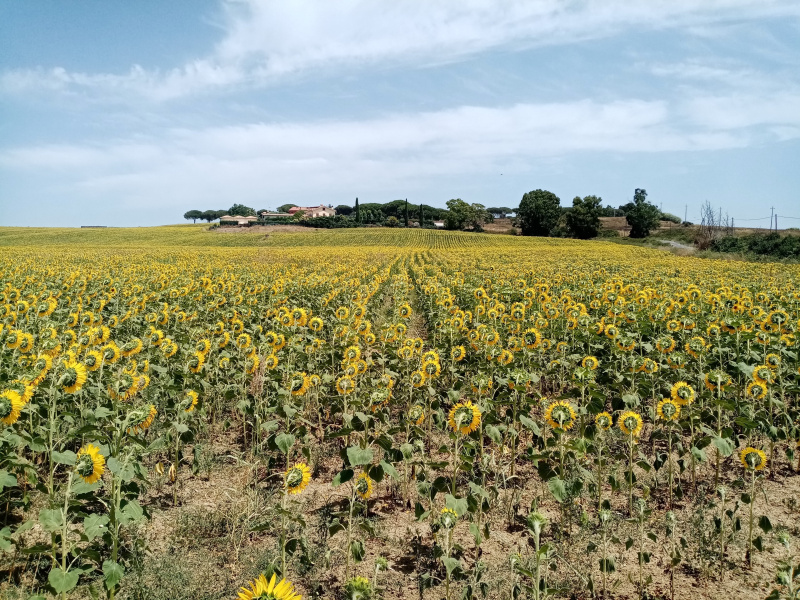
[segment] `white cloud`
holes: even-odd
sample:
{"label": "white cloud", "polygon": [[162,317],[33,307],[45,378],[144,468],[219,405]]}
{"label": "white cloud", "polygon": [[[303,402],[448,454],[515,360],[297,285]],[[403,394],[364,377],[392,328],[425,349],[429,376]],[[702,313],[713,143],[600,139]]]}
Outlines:
{"label": "white cloud", "polygon": [[495,48],[512,48],[574,43],[579,40],[609,36],[627,28],[660,29],[674,27],[700,27],[710,23],[733,22],[768,16],[800,16],[800,5],[794,0],[650,0],[641,3],[624,0],[473,0],[429,2],[418,0],[397,0],[391,3],[368,0],[266,2],[262,0],[224,0],[223,38],[209,55],[168,71],[148,71],[135,65],[125,74],[70,73],[59,67],[8,71],[0,75],[0,90],[19,93],[34,90],[58,90],[93,89],[122,96],[133,93],[159,101],[205,90],[271,83],[289,74],[316,73],[340,67],[356,67],[368,64],[427,64],[447,62]]}
{"label": "white cloud", "polygon": [[[0,151],[0,167],[22,178],[27,174],[57,182],[67,195],[102,199],[133,207],[216,206],[222,197],[260,206],[272,198],[348,197],[355,192],[403,189],[444,177],[523,171],[533,163],[582,152],[642,153],[647,152],[700,151],[745,147],[755,139],[749,127],[767,125],[774,139],[800,138],[800,93],[773,99],[754,96],[696,98],[675,107],[662,101],[633,100],[602,103],[588,100],[561,104],[522,104],[499,108],[466,106],[443,111],[396,115],[361,121],[329,121],[280,124],[256,123],[244,126],[168,130],[159,138],[111,141],[101,144],[37,146]],[[697,121],[690,130],[680,129],[676,115]]]}

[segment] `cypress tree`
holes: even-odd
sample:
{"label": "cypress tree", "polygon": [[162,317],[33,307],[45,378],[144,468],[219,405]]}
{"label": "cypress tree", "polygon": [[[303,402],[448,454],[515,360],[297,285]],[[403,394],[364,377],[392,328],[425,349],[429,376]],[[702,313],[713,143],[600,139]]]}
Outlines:
{"label": "cypress tree", "polygon": [[409,227],[409,213],[408,202],[406,198],[405,203],[405,210],[404,219],[405,227]]}
{"label": "cypress tree", "polygon": [[355,220],[360,223],[361,221],[361,216],[359,202],[358,198],[356,198],[355,203]]}
{"label": "cypress tree", "polygon": [[420,227],[423,227],[424,225],[424,205],[422,204],[420,204]]}

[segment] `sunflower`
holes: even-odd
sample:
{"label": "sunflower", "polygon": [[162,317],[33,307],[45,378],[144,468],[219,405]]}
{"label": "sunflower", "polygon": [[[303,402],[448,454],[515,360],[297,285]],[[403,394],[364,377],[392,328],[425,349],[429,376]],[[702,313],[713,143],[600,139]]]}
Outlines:
{"label": "sunflower", "polygon": [[336,386],[337,391],[342,395],[346,395],[352,393],[355,387],[355,383],[351,376],[346,375],[342,375],[337,381]]}
{"label": "sunflower", "polygon": [[75,466],[76,471],[81,478],[88,484],[93,484],[99,480],[104,472],[105,464],[105,460],[97,446],[89,443],[78,450]]}
{"label": "sunflower", "polygon": [[268,370],[272,370],[276,368],[279,363],[278,357],[274,353],[267,356],[264,361],[265,368]]}
{"label": "sunflower", "polygon": [[655,374],[658,370],[658,365],[655,361],[648,357],[645,357],[642,363],[640,370],[647,374]]}
{"label": "sunflower", "polygon": [[245,370],[247,374],[253,374],[258,371],[260,364],[260,359],[258,355],[254,352],[248,356],[245,362]]}
{"label": "sunflower", "polygon": [[70,394],[73,394],[80,390],[86,382],[87,378],[87,367],[71,358],[64,362],[65,371],[59,381],[63,391]]}
{"label": "sunflower", "polygon": [[417,404],[412,406],[408,413],[408,420],[417,426],[421,425],[425,417],[424,406]]}
{"label": "sunflower", "polygon": [[185,392],[184,401],[186,404],[185,412],[192,412],[196,408],[198,401],[198,393],[193,390],[189,390]]}
{"label": "sunflower", "polygon": [[277,583],[275,573],[268,582],[265,576],[263,575],[249,583],[250,589],[243,587],[239,591],[237,600],[301,600],[301,596],[294,592],[293,585],[284,579]]}
{"label": "sunflower", "polygon": [[137,338],[133,338],[133,339],[124,344],[120,350],[122,356],[126,357],[130,357],[134,355],[139,353],[143,348],[143,344],[141,339]]}
{"label": "sunflower", "polygon": [[242,333],[236,337],[236,344],[238,348],[244,350],[248,349],[251,345],[252,339],[250,335],[246,333]]}
{"label": "sunflower", "polygon": [[666,398],[658,403],[656,410],[657,413],[660,418],[666,421],[677,421],[680,414],[680,404],[671,398]]}
{"label": "sunflower", "polygon": [[457,523],[458,518],[458,514],[453,509],[447,508],[442,508],[439,519],[440,525],[445,529],[452,529]]}
{"label": "sunflower", "polygon": [[754,367],[752,376],[755,382],[764,385],[774,383],[774,374],[770,366],[766,365],[759,365]]}
{"label": "sunflower", "polygon": [[422,370],[425,374],[427,378],[434,378],[439,376],[441,372],[441,367],[438,361],[429,361],[422,364]]}
{"label": "sunflower", "polygon": [[203,338],[196,343],[195,347],[195,351],[200,352],[198,353],[206,354],[210,351],[211,347],[211,343],[209,339]]}
{"label": "sunflower", "polygon": [[324,324],[323,320],[319,317],[312,317],[309,322],[309,327],[312,331],[317,332],[322,330]]}
{"label": "sunflower", "polygon": [[498,362],[502,365],[507,366],[513,362],[514,356],[510,350],[505,349],[500,352],[500,354],[498,358]]}
{"label": "sunflower", "polygon": [[149,404],[149,406],[138,409],[134,411],[130,414],[129,421],[132,425],[127,429],[128,434],[134,435],[138,432],[144,433],[153,423],[157,413],[155,406]]}
{"label": "sunflower", "polygon": [[781,359],[780,355],[773,353],[768,353],[765,358],[765,363],[771,370],[776,370],[780,367],[781,363]]}
{"label": "sunflower", "polygon": [[410,381],[413,387],[418,388],[422,387],[425,383],[427,378],[426,374],[423,370],[418,370],[411,373],[410,377]]}
{"label": "sunflower", "polygon": [[198,352],[194,352],[191,356],[187,365],[189,369],[192,373],[199,373],[201,370],[205,362],[206,356],[205,354]]}
{"label": "sunflower", "polygon": [[595,423],[599,430],[606,431],[610,429],[613,423],[612,417],[610,413],[604,411],[596,415],[595,419]]}
{"label": "sunflower", "polygon": [[292,376],[290,383],[290,391],[292,396],[302,396],[307,392],[310,386],[310,380],[308,376],[305,372],[295,372]]}
{"label": "sunflower", "polygon": [[347,347],[344,353],[344,361],[349,362],[354,362],[360,359],[361,355],[361,349],[357,346],[354,345]]}
{"label": "sunflower", "polygon": [[593,371],[597,369],[599,362],[597,358],[593,356],[587,356],[582,359],[581,366],[587,368]]}
{"label": "sunflower", "polygon": [[294,466],[287,470],[284,477],[286,490],[290,494],[298,494],[303,491],[310,481],[311,477],[311,473],[309,467],[304,463],[296,463]]}
{"label": "sunflower", "polygon": [[633,411],[625,411],[619,418],[618,423],[620,428],[625,435],[632,437],[638,437],[643,427],[642,417]]}
{"label": "sunflower", "polygon": [[459,362],[466,357],[466,352],[465,348],[462,344],[461,346],[457,346],[452,348],[451,353],[451,357],[454,362]]}
{"label": "sunflower", "polygon": [[0,392],[0,422],[6,425],[12,425],[17,421],[24,406],[21,397],[17,392],[10,390]]}
{"label": "sunflower", "polygon": [[105,364],[112,364],[116,363],[120,359],[121,351],[117,345],[113,342],[109,342],[108,344],[104,345],[101,350]]}
{"label": "sunflower", "polygon": [[555,401],[548,406],[545,412],[545,421],[554,429],[560,429],[564,431],[568,430],[574,425],[576,414],[571,404],[565,401]]}
{"label": "sunflower", "polygon": [[530,328],[523,332],[523,340],[524,344],[527,349],[533,349],[539,346],[541,342],[542,338],[541,334],[536,328]]}
{"label": "sunflower", "polygon": [[37,358],[32,367],[37,371],[30,382],[34,386],[38,386],[45,378],[52,367],[53,360],[52,357],[46,354],[40,354]]}
{"label": "sunflower", "polygon": [[413,315],[413,310],[409,304],[405,303],[399,307],[398,312],[399,316],[404,319],[408,319]]}
{"label": "sunflower", "polygon": [[468,400],[467,402],[457,404],[450,410],[448,422],[450,427],[455,432],[459,432],[463,435],[467,435],[474,431],[479,427],[481,420],[481,414],[479,408]]}
{"label": "sunflower", "polygon": [[95,371],[99,369],[103,364],[103,357],[101,351],[93,350],[86,353],[84,357],[84,363],[89,371]]}
{"label": "sunflower", "polygon": [[335,314],[336,318],[340,320],[344,320],[348,318],[350,313],[348,308],[344,306],[340,306],[342,307],[337,308]]}
{"label": "sunflower", "polygon": [[751,398],[757,400],[763,399],[766,396],[767,388],[766,384],[757,381],[753,381],[747,385],[746,390],[746,395]]}
{"label": "sunflower", "polygon": [[681,405],[689,405],[695,400],[695,391],[689,384],[683,381],[679,381],[672,386],[670,395],[675,402]]}
{"label": "sunflower", "polygon": [[746,447],[740,454],[740,460],[746,469],[754,471],[762,470],[766,466],[767,460],[766,454],[761,450],[750,447]]}
{"label": "sunflower", "polygon": [[361,472],[355,480],[354,487],[357,494],[362,500],[367,500],[371,496],[373,489],[372,481],[367,472]]}

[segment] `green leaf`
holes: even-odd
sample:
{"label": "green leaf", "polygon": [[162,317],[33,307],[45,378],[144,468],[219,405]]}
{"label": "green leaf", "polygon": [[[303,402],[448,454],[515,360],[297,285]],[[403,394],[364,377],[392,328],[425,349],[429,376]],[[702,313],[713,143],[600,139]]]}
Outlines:
{"label": "green leaf", "polygon": [[460,498],[456,498],[449,494],[446,494],[445,498],[446,502],[446,507],[456,512],[459,517],[467,513],[468,509],[468,503],[466,499]]}
{"label": "green leaf", "polygon": [[732,441],[727,438],[719,437],[715,436],[711,440],[713,444],[719,452],[721,456],[726,457],[730,456],[734,450],[734,445]]}
{"label": "green leaf", "polygon": [[102,568],[104,575],[105,585],[108,590],[112,590],[120,581],[124,575],[124,570],[123,566],[116,562],[111,560],[105,560],[103,563]]}
{"label": "green leaf", "polygon": [[11,474],[6,470],[0,470],[0,492],[5,488],[9,488],[17,486],[17,480],[15,476]]}
{"label": "green leaf", "polygon": [[371,449],[363,449],[357,446],[355,447],[348,447],[347,452],[348,460],[351,466],[358,466],[370,464],[373,459],[373,453]]}
{"label": "green leaf", "polygon": [[528,417],[524,415],[519,415],[519,419],[521,424],[525,427],[533,432],[537,437],[541,437],[541,432],[539,427],[537,423]]}
{"label": "green leaf", "polygon": [[48,581],[55,591],[55,592],[60,594],[70,591],[76,587],[79,577],[79,571],[68,571],[66,572],[59,568],[51,570],[48,576]]}
{"label": "green leaf", "polygon": [[773,528],[771,523],[769,519],[766,515],[762,515],[758,521],[758,525],[764,533],[769,533]]}
{"label": "green leaf", "polygon": [[454,558],[450,557],[443,557],[442,561],[446,569],[448,575],[452,576],[453,571],[461,568],[460,561]]}
{"label": "green leaf", "polygon": [[295,437],[291,434],[287,433],[283,433],[276,436],[275,441],[276,445],[284,455],[287,455],[289,451],[293,445],[295,441]]}
{"label": "green leaf", "polygon": [[491,440],[497,444],[500,444],[502,441],[502,435],[498,428],[492,425],[489,425],[484,428],[484,431]]}
{"label": "green leaf", "polygon": [[177,422],[173,422],[173,425],[175,429],[178,434],[182,434],[187,432],[189,431],[189,427],[185,424],[184,423],[180,423],[176,421]]}
{"label": "green leaf", "polygon": [[363,543],[359,540],[355,540],[351,542],[350,548],[350,552],[355,562],[360,562],[364,559],[365,553],[365,549]]}
{"label": "green leaf", "polygon": [[380,464],[385,472],[391,477],[396,480],[400,479],[399,478],[399,474],[393,465],[385,461],[381,461]]}
{"label": "green leaf", "polygon": [[547,483],[549,489],[557,502],[562,503],[564,502],[566,495],[566,491],[564,481],[559,478],[555,477],[550,479]]}
{"label": "green leaf", "polygon": [[58,464],[62,464],[71,466],[75,465],[77,458],[76,454],[74,452],[70,451],[61,452],[57,451],[53,451],[52,454],[53,461]]}
{"label": "green leaf", "polygon": [[109,521],[109,517],[106,515],[90,515],[85,518],[83,523],[84,527],[84,532],[90,541],[103,535],[107,530],[106,526]]}
{"label": "green leaf", "polygon": [[52,532],[56,532],[61,530],[63,526],[63,515],[61,509],[43,509],[39,515],[39,521],[45,531]]}
{"label": "green leaf", "polygon": [[142,508],[136,500],[130,500],[121,511],[119,521],[123,525],[139,521],[145,516]]}
{"label": "green leaf", "polygon": [[476,523],[472,522],[469,526],[469,529],[473,536],[475,541],[476,546],[480,546],[482,539],[479,528]]}
{"label": "green leaf", "polygon": [[354,475],[354,471],[351,469],[344,469],[335,476],[332,481],[332,486],[336,487],[352,479]]}

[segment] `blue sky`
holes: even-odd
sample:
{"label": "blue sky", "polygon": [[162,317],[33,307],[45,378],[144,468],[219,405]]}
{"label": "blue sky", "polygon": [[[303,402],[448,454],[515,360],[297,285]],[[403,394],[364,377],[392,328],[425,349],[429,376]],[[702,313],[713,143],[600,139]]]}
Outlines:
{"label": "blue sky", "polygon": [[141,0],[130,2],[38,0],[0,3],[0,225],[154,225],[180,222],[187,209],[224,209],[237,201],[261,209],[296,204],[383,202],[398,198],[440,206],[455,197],[489,206],[517,206],[524,192],[542,187],[556,193],[567,206],[575,195],[597,194],[614,207],[629,200],[639,186],[664,210],[698,221],[700,205],[707,199],[744,225],[766,225],[773,206],[781,227],[800,226],[800,178],[800,2],[784,0],[532,0],[392,1]]}

